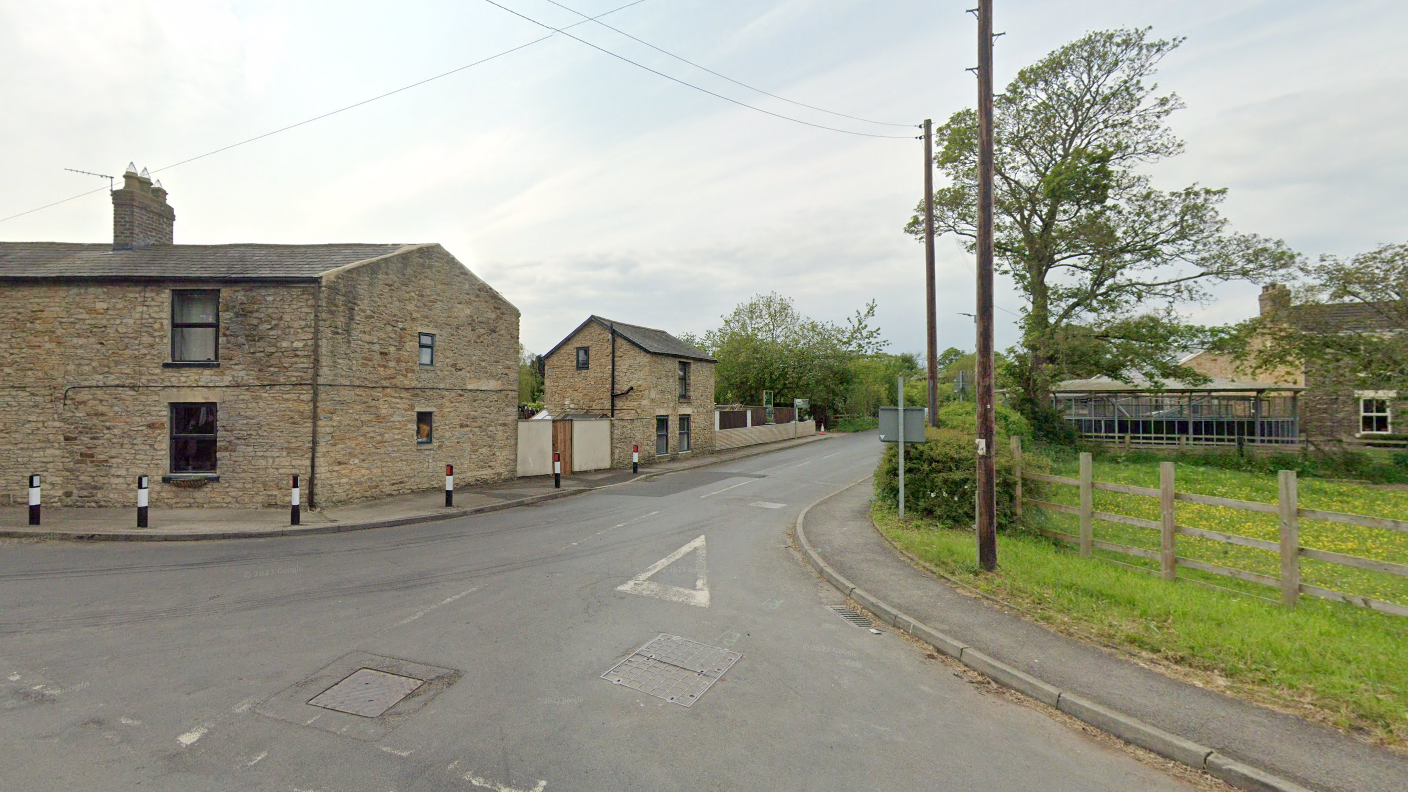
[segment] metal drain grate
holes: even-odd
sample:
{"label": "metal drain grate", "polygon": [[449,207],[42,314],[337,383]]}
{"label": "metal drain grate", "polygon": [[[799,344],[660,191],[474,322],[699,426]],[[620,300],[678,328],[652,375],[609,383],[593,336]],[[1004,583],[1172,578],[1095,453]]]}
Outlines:
{"label": "metal drain grate", "polygon": [[367,668],[361,668],[310,700],[311,705],[368,718],[378,717],[422,685],[423,680],[388,673]]}
{"label": "metal drain grate", "polygon": [[741,654],[661,633],[602,675],[602,679],[687,707],[691,706],[740,658]]}
{"label": "metal drain grate", "polygon": [[873,627],[873,622],[855,611],[851,609],[841,606],[831,606],[831,610],[845,620],[855,626],[862,628],[869,628]]}

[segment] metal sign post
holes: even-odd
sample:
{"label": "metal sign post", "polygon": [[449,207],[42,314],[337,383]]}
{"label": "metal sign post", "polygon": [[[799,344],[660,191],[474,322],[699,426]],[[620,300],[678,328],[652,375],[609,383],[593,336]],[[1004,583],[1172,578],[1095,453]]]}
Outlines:
{"label": "metal sign post", "polygon": [[897,402],[900,419],[898,423],[898,512],[899,516],[902,520],[905,514],[904,479],[905,442],[904,399],[903,391],[904,383],[904,377],[898,377]]}

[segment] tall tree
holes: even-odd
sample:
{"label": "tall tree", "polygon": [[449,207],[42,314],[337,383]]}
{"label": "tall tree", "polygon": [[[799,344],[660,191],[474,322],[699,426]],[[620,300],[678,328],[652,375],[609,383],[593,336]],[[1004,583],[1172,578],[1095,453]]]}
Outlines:
{"label": "tall tree", "polygon": [[[1167,127],[1167,118],[1184,104],[1176,94],[1161,94],[1152,79],[1162,59],[1184,41],[1151,39],[1147,29],[1092,32],[1021,70],[995,102],[994,250],[998,271],[1011,277],[1025,297],[1020,354],[1011,370],[1028,408],[1046,406],[1054,376],[1145,375],[1157,380],[1180,375],[1196,378],[1171,362],[1175,350],[1204,342],[1207,332],[1182,322],[1174,306],[1207,298],[1210,285],[1236,279],[1272,279],[1295,259],[1282,242],[1229,231],[1219,209],[1227,191],[1194,185],[1170,192],[1155,189],[1145,168],[1182,152],[1183,144]],[[950,183],[935,192],[936,231],[960,236],[971,252],[976,235],[977,119],[973,110],[962,110],[936,131],[936,164]],[[923,223],[918,210],[905,230],[922,239]]]}

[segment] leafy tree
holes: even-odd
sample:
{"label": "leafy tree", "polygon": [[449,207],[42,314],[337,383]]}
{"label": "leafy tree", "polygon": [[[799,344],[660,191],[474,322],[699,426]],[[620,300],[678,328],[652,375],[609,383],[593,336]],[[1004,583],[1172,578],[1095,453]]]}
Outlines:
{"label": "leafy tree", "polygon": [[[1147,29],[1092,32],[1022,70],[995,102],[994,251],[998,272],[1011,276],[1026,299],[1018,358],[1009,369],[1024,409],[1046,405],[1055,377],[1142,374],[1156,381],[1175,376],[1195,381],[1199,376],[1172,363],[1174,350],[1204,344],[1209,331],[1184,323],[1173,309],[1176,304],[1208,298],[1210,286],[1223,281],[1272,279],[1296,258],[1280,241],[1229,232],[1219,209],[1227,191],[1194,185],[1170,192],[1154,189],[1145,167],[1181,153],[1184,144],[1167,127],[1167,118],[1184,104],[1176,94],[1160,94],[1152,79],[1161,60],[1184,40],[1152,40]],[[959,236],[972,252],[976,239],[977,120],[975,111],[963,109],[937,130],[937,166],[950,183],[935,192],[935,230]],[[905,229],[922,239],[923,221],[917,213]]]}
{"label": "leafy tree", "polygon": [[814,320],[799,313],[790,298],[774,293],[756,296],[736,307],[731,313],[722,317],[722,325],[700,337],[691,336],[686,339],[708,352],[719,361],[715,369],[716,401],[759,404],[764,390],[773,390],[776,404],[785,405],[795,398],[810,399],[814,409],[833,414],[844,404],[855,375],[849,365],[858,358],[879,353],[887,343],[879,339],[879,330],[871,325],[876,307],[873,301],[854,314],[844,326]]}
{"label": "leafy tree", "polygon": [[[1231,330],[1216,346],[1261,373],[1307,368],[1331,371],[1367,389],[1408,390],[1408,315],[1408,243],[1385,245],[1347,259],[1323,255],[1317,262],[1300,264],[1297,272],[1304,280],[1295,297],[1296,303],[1255,318]],[[1364,306],[1365,320],[1357,323],[1346,322],[1327,305],[1340,303]]]}
{"label": "leafy tree", "polygon": [[520,343],[518,382],[519,404],[530,404],[540,402],[544,395],[544,387],[541,356],[533,354]]}

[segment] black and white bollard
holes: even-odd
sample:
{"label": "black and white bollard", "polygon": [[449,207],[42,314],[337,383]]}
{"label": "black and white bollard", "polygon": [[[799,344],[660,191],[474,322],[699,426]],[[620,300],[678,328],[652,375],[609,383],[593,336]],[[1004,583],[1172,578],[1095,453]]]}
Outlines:
{"label": "black and white bollard", "polygon": [[301,519],[300,493],[299,479],[298,474],[292,474],[291,497],[290,525],[295,526],[300,525]]}
{"label": "black and white bollard", "polygon": [[137,508],[137,528],[149,528],[148,511],[149,480],[148,476],[143,475],[138,477]]}
{"label": "black and white bollard", "polygon": [[445,507],[453,507],[453,493],[454,489],[453,476],[453,466],[447,463],[446,468],[445,491]]}
{"label": "black and white bollard", "polygon": [[39,474],[32,474],[29,478],[28,498],[29,512],[29,517],[28,524],[32,526],[39,526],[41,523],[41,490],[40,483],[41,479]]}
{"label": "black and white bollard", "polygon": [[639,445],[633,445],[632,456],[632,470],[633,474],[638,474],[639,452]]}
{"label": "black and white bollard", "polygon": [[561,468],[560,453],[554,451],[553,459],[554,488],[560,488],[561,472]]}

